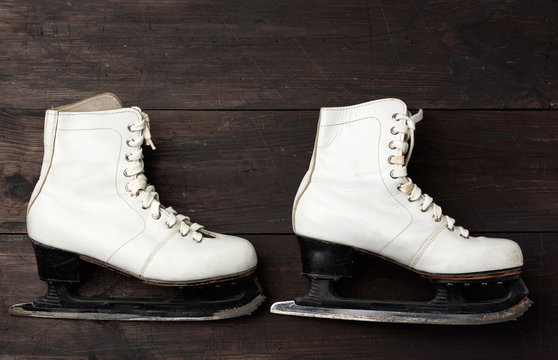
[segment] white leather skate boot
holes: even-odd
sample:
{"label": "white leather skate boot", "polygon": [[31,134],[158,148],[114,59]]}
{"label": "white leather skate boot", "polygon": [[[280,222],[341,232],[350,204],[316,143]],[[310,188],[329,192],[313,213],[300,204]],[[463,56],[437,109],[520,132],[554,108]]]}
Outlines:
{"label": "white leather skate boot", "polygon": [[[308,295],[295,301],[274,306],[273,312],[310,316],[317,316],[314,308],[309,315],[305,306],[330,308],[322,311],[321,316],[340,318],[339,312],[331,313],[332,308],[377,310],[375,313],[352,313],[344,318],[358,317],[364,320],[417,322],[460,323],[504,321],[519,316],[528,307],[527,291],[519,277],[523,263],[521,248],[512,240],[470,236],[465,228],[456,225],[453,218],[443,215],[440,207],[407,176],[407,166],[413,149],[415,124],[422,119],[422,110],[412,116],[403,102],[397,99],[384,99],[352,106],[321,109],[315,145],[310,167],[301,184],[295,199],[293,211],[293,229],[299,237],[303,260],[303,272],[312,279],[311,291]],[[331,287],[332,280],[351,275],[352,254],[354,250],[376,255],[394,262],[430,279],[437,284],[438,294],[431,303],[377,302],[337,298]],[[506,290],[502,298],[478,303],[467,301],[462,296],[461,287],[491,282],[501,284]]]}
{"label": "white leather skate boot", "polygon": [[[194,320],[217,319],[249,314],[264,300],[255,275],[257,256],[251,243],[242,238],[210,232],[174,210],[161,204],[154,186],[148,184],[144,171],[142,144],[146,143],[155,149],[151,139],[149,117],[137,107],[123,108],[116,95],[106,93],[75,103],[46,111],[45,128],[45,149],[40,178],[35,188],[28,206],[27,224],[29,237],[33,240],[40,278],[50,283],[48,294],[32,303],[16,305],[11,312],[18,315],[99,319],[140,320]],[[167,301],[132,301],[124,299],[81,299],[74,294],[70,285],[79,283],[79,261],[86,261],[116,270],[151,284],[177,286],[177,298]],[[224,298],[219,295],[220,289],[226,289]]]}

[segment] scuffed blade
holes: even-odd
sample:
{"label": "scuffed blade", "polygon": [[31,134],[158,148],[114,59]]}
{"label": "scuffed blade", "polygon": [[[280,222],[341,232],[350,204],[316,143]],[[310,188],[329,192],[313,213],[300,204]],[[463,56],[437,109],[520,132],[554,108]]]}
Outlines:
{"label": "scuffed blade", "polygon": [[173,315],[165,316],[152,316],[147,313],[143,314],[139,313],[134,314],[124,313],[90,312],[92,311],[76,309],[67,309],[59,311],[53,310],[48,311],[32,310],[28,310],[32,307],[32,303],[26,303],[16,304],[10,307],[9,312],[11,315],[18,316],[65,319],[82,320],[103,320],[126,321],[202,321],[228,319],[251,314],[254,311],[264,302],[265,296],[259,295],[246,305],[231,309],[226,309],[202,316],[194,316],[180,315],[179,308]]}
{"label": "scuffed blade", "polygon": [[520,316],[531,306],[532,301],[525,297],[522,301],[508,309],[498,312],[483,314],[452,314],[430,313],[421,313],[386,311],[367,310],[355,309],[345,309],[303,306],[298,305],[293,301],[275,302],[269,310],[273,313],[278,314],[331,319],[399,323],[424,324],[457,325],[469,325],[486,324],[503,322],[517,319]]}

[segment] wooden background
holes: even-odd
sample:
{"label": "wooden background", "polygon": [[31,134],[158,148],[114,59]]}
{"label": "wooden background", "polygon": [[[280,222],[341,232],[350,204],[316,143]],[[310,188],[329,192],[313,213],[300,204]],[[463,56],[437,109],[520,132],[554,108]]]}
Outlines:
{"label": "wooden background", "polygon": [[[554,1],[432,1],[428,0],[234,1],[59,1],[3,0],[0,7],[0,359],[320,359],[372,358],[377,359],[558,359],[558,113],[558,53],[558,3]],[[417,128],[417,144],[410,170],[412,178],[450,214],[474,233],[510,237],[521,244],[525,257],[524,277],[535,305],[517,322],[475,327],[426,326],[348,322],[279,316],[267,312],[273,301],[292,299],[306,290],[306,280],[300,275],[298,248],[289,223],[293,197],[310,160],[319,107],[354,104],[383,97],[400,97],[413,109],[425,108],[425,119]],[[251,317],[206,323],[132,323],[53,320],[10,317],[7,312],[9,305],[42,295],[46,286],[37,278],[33,253],[25,234],[25,208],[41,166],[43,110],[107,91],[115,92],[128,105],[138,105],[150,114],[157,151],[146,150],[147,172],[164,201],[215,231],[245,235],[258,249],[261,275],[268,301]],[[412,298],[425,292],[425,282],[396,266],[373,261],[358,263],[360,272],[350,285],[363,296],[381,298]],[[152,290],[99,270],[85,287],[84,292],[132,295]]]}

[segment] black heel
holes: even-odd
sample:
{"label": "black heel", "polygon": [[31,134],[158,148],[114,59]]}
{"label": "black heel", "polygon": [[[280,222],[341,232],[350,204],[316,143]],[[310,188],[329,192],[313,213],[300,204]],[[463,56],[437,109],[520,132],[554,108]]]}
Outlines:
{"label": "black heel", "polygon": [[310,290],[305,296],[295,299],[295,303],[299,305],[314,306],[330,306],[338,303],[339,299],[334,290],[333,283],[341,278],[352,277],[353,249],[350,247],[317,240],[298,237],[302,258],[303,272],[310,280]]}
{"label": "black heel", "polygon": [[318,279],[327,279],[336,280],[343,277],[352,277],[353,249],[350,247],[312,239],[298,237],[302,257],[303,273],[311,278]]}
{"label": "black heel", "polygon": [[35,253],[39,277],[41,280],[49,282],[80,283],[79,266],[80,260],[78,255],[69,252],[44,245],[33,240],[31,240]]}

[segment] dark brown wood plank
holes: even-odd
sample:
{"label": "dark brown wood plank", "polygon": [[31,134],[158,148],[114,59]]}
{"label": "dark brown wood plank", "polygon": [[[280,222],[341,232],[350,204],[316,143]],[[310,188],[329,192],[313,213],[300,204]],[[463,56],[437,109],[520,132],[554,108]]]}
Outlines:
{"label": "dark brown wood plank", "polygon": [[97,92],[108,91],[121,93],[124,99],[152,109],[223,109],[230,108],[285,109],[316,109],[321,106],[345,105],[382,97],[402,97],[414,107],[439,108],[550,108],[558,105],[558,69],[555,65],[558,51],[555,41],[558,31],[558,3],[550,0],[504,2],[493,0],[483,2],[427,1],[307,1],[289,2],[244,0],[240,1],[81,1],[30,1],[8,0],[0,3],[0,64],[0,107],[43,109]]}
{"label": "dark brown wood plank", "polygon": [[[301,179],[308,167],[313,145],[318,113],[314,111],[191,112],[187,111],[151,111],[152,130],[157,151],[145,150],[148,176],[160,193],[164,204],[171,205],[213,230],[236,233],[291,233],[291,212],[292,202]],[[425,120],[418,124],[415,149],[410,168],[411,177],[442,206],[445,212],[473,231],[555,231],[558,191],[558,113],[550,111],[427,111]],[[3,195],[0,199],[0,232],[25,233],[25,210],[33,187],[38,178],[42,156],[42,114],[3,110],[0,114],[0,190]]]}
{"label": "dark brown wood plank", "polygon": [[[253,316],[216,322],[194,323],[138,323],[53,320],[11,317],[6,312],[12,303],[30,300],[43,294],[45,286],[37,277],[31,246],[23,235],[0,235],[0,350],[3,358],[32,359],[143,359],[166,358],[289,359],[299,358],[326,359],[372,358],[377,359],[552,359],[558,351],[556,336],[558,332],[558,271],[553,261],[558,257],[558,244],[555,240],[556,234],[495,234],[517,240],[522,247],[525,255],[524,279],[531,292],[530,297],[535,303],[525,315],[515,322],[482,326],[460,327],[381,324],[298,318],[269,314],[269,306],[275,301],[291,299],[306,292],[306,279],[300,275],[299,253],[294,236],[288,235],[247,236],[257,248],[260,261],[260,274],[268,300]],[[427,283],[405,270],[378,260],[371,259],[361,264],[352,285],[368,297],[400,299],[416,297]],[[127,289],[126,296],[135,296],[134,287],[143,293],[143,288],[129,279],[119,277],[112,272],[99,272],[94,274],[90,287],[123,293]]]}

